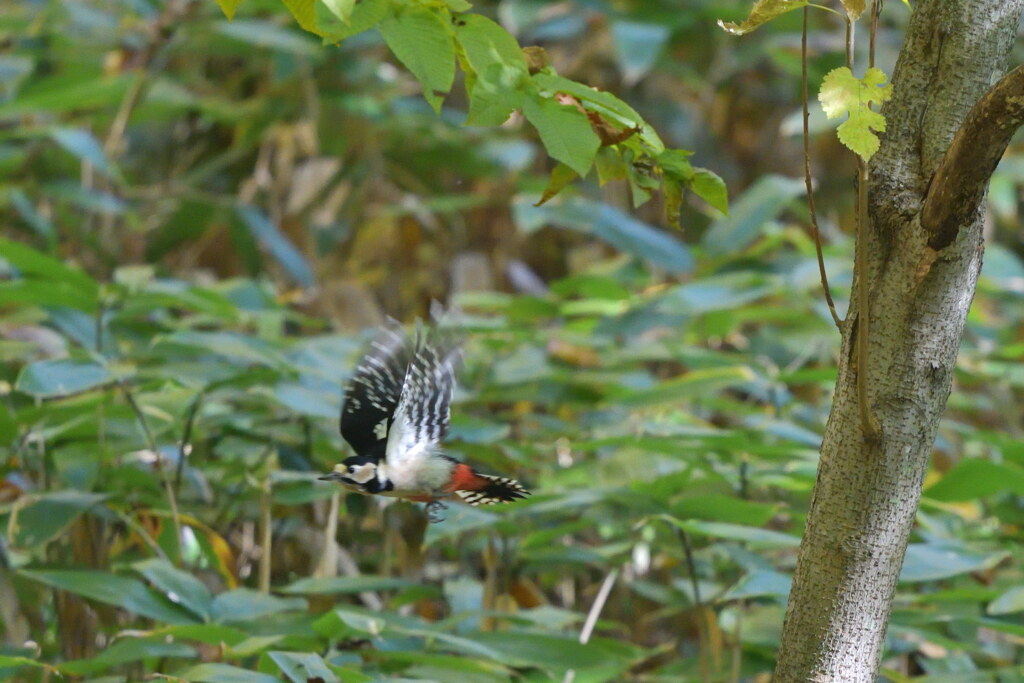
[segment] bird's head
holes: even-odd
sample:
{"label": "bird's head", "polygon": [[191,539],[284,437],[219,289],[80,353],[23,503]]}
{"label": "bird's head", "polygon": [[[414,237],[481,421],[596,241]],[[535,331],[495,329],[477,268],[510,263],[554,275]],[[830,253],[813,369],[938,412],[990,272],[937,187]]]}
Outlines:
{"label": "bird's head", "polygon": [[390,484],[379,465],[376,459],[357,455],[347,458],[337,465],[332,472],[318,478],[324,481],[331,481],[339,483],[351,491],[369,494],[376,494],[389,489]]}

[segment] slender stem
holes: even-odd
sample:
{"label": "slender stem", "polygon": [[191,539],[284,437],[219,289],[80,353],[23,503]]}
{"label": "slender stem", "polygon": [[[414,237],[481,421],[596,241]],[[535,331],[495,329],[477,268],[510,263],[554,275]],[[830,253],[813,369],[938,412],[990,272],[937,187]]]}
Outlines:
{"label": "slender stem", "polygon": [[174,490],[167,474],[163,457],[146,418],[131,389],[124,380],[118,378],[117,382],[143,431],[149,448],[154,454],[159,472],[171,511],[175,532],[179,562],[184,561],[184,552],[181,520]]}
{"label": "slender stem", "polygon": [[846,36],[845,38],[846,52],[845,56],[847,69],[848,68],[852,70],[854,59],[854,24],[847,14],[846,19]]}
{"label": "slender stem", "polygon": [[189,408],[178,449],[178,461],[176,464],[176,468],[173,487],[176,494],[180,494],[180,488],[182,480],[185,461],[190,451],[189,446],[194,425],[202,400],[205,395],[205,391],[200,391],[193,400]]}
{"label": "slender stem", "polygon": [[813,191],[813,186],[810,165],[809,131],[808,84],[807,49],[808,19],[809,9],[805,6],[803,10],[803,24],[801,46],[801,60],[802,72],[801,76],[803,127],[803,148],[804,174],[810,221],[814,239],[820,278],[830,313],[837,327],[841,329],[843,321],[838,315],[831,293],[823,257],[823,253]]}
{"label": "slender stem", "polygon": [[[619,569],[615,568],[607,575],[602,583],[586,618],[579,637],[579,642],[584,645],[589,641],[601,613],[607,601],[619,573]],[[576,671],[570,668],[566,673],[563,679],[563,683],[573,683]]]}
{"label": "slender stem", "polygon": [[260,499],[261,551],[259,563],[259,571],[258,580],[260,593],[270,593],[272,554],[272,529],[271,506],[271,486],[269,473],[264,477]]}
{"label": "slender stem", "polygon": [[872,0],[871,9],[871,13],[869,47],[869,68],[875,67],[875,55],[876,37],[881,6],[878,0]]}

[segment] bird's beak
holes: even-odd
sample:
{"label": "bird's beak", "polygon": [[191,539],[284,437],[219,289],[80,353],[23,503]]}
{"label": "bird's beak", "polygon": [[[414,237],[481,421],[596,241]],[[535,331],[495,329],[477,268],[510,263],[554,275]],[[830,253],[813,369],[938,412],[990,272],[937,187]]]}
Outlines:
{"label": "bird's beak", "polygon": [[331,473],[318,477],[318,480],[325,481],[342,481],[342,475],[337,472],[331,472]]}

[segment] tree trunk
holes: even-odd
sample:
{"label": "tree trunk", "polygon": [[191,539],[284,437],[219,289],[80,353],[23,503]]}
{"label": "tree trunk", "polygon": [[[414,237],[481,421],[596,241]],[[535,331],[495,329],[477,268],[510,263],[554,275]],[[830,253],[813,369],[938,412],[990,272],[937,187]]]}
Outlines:
{"label": "tree trunk", "polygon": [[[990,175],[1024,109],[1013,96],[996,99],[1002,119],[987,122],[980,99],[1005,70],[1006,59],[1017,32],[1024,0],[916,0],[904,44],[893,75],[894,96],[883,110],[889,128],[870,166],[868,252],[870,325],[867,368],[857,368],[855,354],[856,315],[850,315],[845,326],[835,398],[822,445],[820,465],[790,597],[775,679],[776,683],[796,681],[874,681],[881,656],[892,602],[938,425],[949,395],[956,356],[981,264],[983,199]],[[869,406],[883,432],[878,442],[868,443],[862,435],[855,378],[859,369],[867,372]],[[982,160],[957,163],[980,145],[988,145]]]}

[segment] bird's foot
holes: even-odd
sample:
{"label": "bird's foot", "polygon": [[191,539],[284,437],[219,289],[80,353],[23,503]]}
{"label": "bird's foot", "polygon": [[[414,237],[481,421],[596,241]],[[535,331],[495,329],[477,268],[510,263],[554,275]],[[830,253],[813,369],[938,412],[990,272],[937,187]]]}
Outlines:
{"label": "bird's foot", "polygon": [[445,516],[443,511],[447,509],[447,505],[438,500],[432,500],[426,504],[425,510],[426,510],[429,522],[434,523],[444,521]]}

